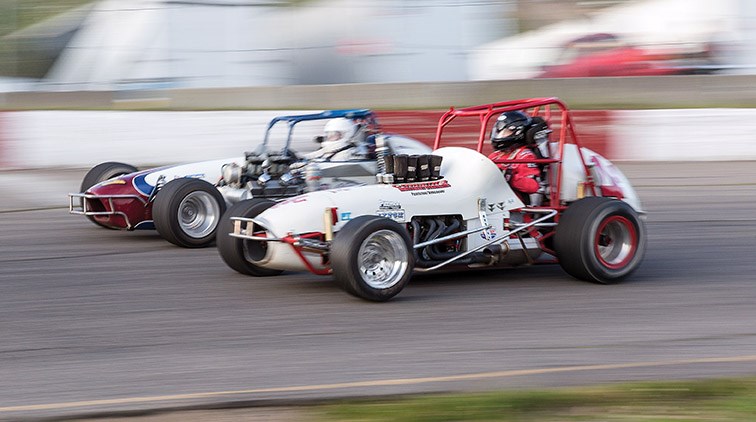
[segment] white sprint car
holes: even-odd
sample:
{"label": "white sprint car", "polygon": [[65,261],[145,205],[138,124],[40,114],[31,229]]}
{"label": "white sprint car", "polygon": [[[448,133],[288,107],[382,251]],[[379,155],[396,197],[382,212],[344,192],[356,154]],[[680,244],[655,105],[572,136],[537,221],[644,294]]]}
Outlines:
{"label": "white sprint car", "polygon": [[[357,185],[375,182],[376,166],[372,140],[379,132],[387,137],[392,152],[427,153],[431,148],[418,141],[401,136],[382,133],[373,112],[365,109],[331,110],[318,113],[275,117],[269,124],[262,143],[255,150],[238,157],[161,167],[139,171],[133,166],[117,162],[102,163],[92,168],[83,178],[80,193],[69,193],[69,213],[83,215],[99,226],[113,229],[128,230],[156,229],[163,238],[176,245],[189,248],[205,247],[214,242],[220,218],[229,205],[250,197],[276,199],[295,196],[308,191],[341,186]],[[335,118],[349,118],[360,128],[352,140],[367,148],[365,156],[348,160],[326,157],[315,158],[299,157],[291,148],[295,127],[304,122],[322,121]],[[273,129],[286,125],[284,147],[272,145],[271,136]]]}
{"label": "white sprint car", "polygon": [[[256,198],[234,204],[221,219],[217,244],[221,257],[230,267],[243,274],[268,277],[286,271],[308,271],[322,275],[332,275],[338,285],[351,294],[373,301],[385,301],[400,293],[414,273],[444,268],[503,267],[558,262],[567,273],[579,279],[606,284],[621,280],[637,269],[645,252],[646,236],[640,201],[624,174],[605,158],[579,144],[567,106],[555,98],[517,100],[448,111],[439,120],[434,153],[426,155],[388,155],[378,140],[379,164],[378,184],[312,192],[279,202]],[[481,152],[487,147],[486,136],[492,118],[510,110],[523,110],[552,128],[528,133],[527,140],[540,155],[537,159],[493,161]],[[544,175],[542,188],[535,197],[521,198],[509,187],[500,167],[524,162],[542,167]],[[444,129],[458,117],[472,117],[480,120],[477,149],[441,146]]]}

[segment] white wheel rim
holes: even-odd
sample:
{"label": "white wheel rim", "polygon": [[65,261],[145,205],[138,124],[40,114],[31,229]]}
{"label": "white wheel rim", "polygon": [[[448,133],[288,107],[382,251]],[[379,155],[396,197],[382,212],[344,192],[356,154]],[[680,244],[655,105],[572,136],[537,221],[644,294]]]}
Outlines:
{"label": "white wheel rim", "polygon": [[207,236],[214,230],[217,225],[220,214],[220,207],[212,195],[203,191],[189,193],[181,202],[178,209],[178,220],[180,228],[184,233],[193,238],[202,238]]}
{"label": "white wheel rim", "polygon": [[358,266],[360,274],[365,283],[372,288],[379,289],[386,289],[392,287],[398,283],[406,273],[408,266],[407,258],[408,250],[403,238],[396,232],[384,229],[371,234],[361,243],[358,253]]}

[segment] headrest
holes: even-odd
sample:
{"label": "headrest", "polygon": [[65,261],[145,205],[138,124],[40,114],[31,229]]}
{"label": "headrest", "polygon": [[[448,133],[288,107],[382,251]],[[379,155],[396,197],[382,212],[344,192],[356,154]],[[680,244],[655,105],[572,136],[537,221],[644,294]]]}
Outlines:
{"label": "headrest", "polygon": [[530,126],[527,130],[525,134],[525,141],[527,145],[532,146],[536,146],[543,140],[547,139],[550,132],[548,125],[544,119],[540,116],[532,117],[532,121]]}

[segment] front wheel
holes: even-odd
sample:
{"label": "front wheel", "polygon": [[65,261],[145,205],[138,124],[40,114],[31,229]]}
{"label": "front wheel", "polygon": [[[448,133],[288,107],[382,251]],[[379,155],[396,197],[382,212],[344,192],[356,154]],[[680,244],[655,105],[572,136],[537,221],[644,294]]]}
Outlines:
{"label": "front wheel", "polygon": [[[126,174],[137,172],[137,168],[129,164],[118,162],[105,162],[95,166],[86,173],[80,186],[80,192],[84,193],[93,186],[99,183],[112,178]],[[97,221],[94,216],[88,215],[86,217],[92,222],[97,225],[106,228],[111,228]]]}
{"label": "front wheel", "polygon": [[555,234],[554,245],[560,265],[569,274],[578,279],[605,284],[615,283],[625,278],[638,268],[645,252],[646,238],[645,226],[633,208],[623,201],[601,197],[588,197],[571,204],[560,218]]}
{"label": "front wheel", "polygon": [[169,182],[157,192],[153,206],[152,212],[155,228],[164,239],[178,246],[189,248],[195,248],[206,247],[214,241],[220,219],[226,207],[225,201],[219,191],[211,184],[203,180],[192,178],[179,178]]}
{"label": "front wheel", "polygon": [[280,274],[281,270],[265,268],[255,263],[264,259],[267,253],[267,242],[235,238],[229,235],[234,229],[234,222],[231,217],[255,218],[276,203],[270,199],[256,198],[238,202],[230,207],[220,220],[217,238],[217,247],[223,261],[231,268],[242,274],[260,277],[267,276],[274,276]]}
{"label": "front wheel", "polygon": [[350,294],[372,301],[386,301],[400,292],[409,282],[414,266],[414,260],[411,241],[406,229],[392,220],[375,216],[360,216],[350,221],[338,232],[333,240],[330,255],[331,265],[336,283]]}

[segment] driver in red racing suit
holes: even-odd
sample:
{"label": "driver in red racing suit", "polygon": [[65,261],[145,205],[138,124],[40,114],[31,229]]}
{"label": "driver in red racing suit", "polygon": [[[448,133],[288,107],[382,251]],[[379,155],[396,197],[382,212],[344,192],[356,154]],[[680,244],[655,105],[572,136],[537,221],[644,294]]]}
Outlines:
{"label": "driver in red racing suit", "polygon": [[512,160],[528,160],[538,158],[535,154],[526,144],[525,135],[532,122],[532,118],[521,111],[503,112],[498,118],[492,130],[491,141],[494,151],[488,157],[497,164],[504,172],[506,180],[514,190],[520,194],[521,198],[526,200],[530,194],[536,193],[540,188],[541,171],[536,163],[523,163],[505,164],[501,161]]}

